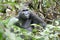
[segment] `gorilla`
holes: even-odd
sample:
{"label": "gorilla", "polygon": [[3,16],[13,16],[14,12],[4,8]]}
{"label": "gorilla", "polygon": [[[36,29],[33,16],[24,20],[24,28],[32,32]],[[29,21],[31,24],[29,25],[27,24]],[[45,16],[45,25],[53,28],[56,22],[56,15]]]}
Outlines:
{"label": "gorilla", "polygon": [[15,25],[28,30],[29,31],[33,31],[31,30],[35,27],[30,25],[33,24],[37,24],[41,25],[44,29],[46,25],[46,24],[42,18],[41,18],[37,15],[28,9],[23,9],[18,12],[18,16],[16,18],[20,19],[19,20],[19,21],[15,23]]}

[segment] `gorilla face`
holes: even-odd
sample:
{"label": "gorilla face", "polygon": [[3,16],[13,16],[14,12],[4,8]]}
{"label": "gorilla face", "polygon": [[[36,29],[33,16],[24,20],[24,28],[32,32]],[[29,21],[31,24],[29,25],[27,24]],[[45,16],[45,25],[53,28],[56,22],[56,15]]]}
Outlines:
{"label": "gorilla face", "polygon": [[29,18],[30,13],[28,12],[30,11],[23,11],[22,14],[24,16],[27,18]]}
{"label": "gorilla face", "polygon": [[19,17],[23,19],[29,19],[30,13],[28,10],[21,10],[23,11],[19,12]]}

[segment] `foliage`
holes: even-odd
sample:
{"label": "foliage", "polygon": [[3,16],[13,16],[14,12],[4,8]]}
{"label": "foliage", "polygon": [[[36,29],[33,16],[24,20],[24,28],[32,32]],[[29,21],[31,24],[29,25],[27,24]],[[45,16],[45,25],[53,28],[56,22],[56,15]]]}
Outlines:
{"label": "foliage", "polygon": [[[31,27],[33,25],[35,27],[32,32],[30,32],[25,29],[19,27],[13,24],[19,20],[17,19],[16,18],[11,16],[11,17],[6,16],[6,12],[5,15],[2,11],[3,11],[5,7],[4,8],[3,4],[7,4],[11,6],[12,7],[12,11],[15,10],[16,10],[15,7],[16,5],[16,8],[20,9],[21,7],[19,3],[20,1],[18,0],[19,1],[13,0],[2,0],[4,1],[0,0],[0,13],[1,11],[0,15],[0,40],[60,40],[60,19],[59,18],[51,20],[53,21],[52,24],[47,24],[46,28],[44,30],[40,25],[36,24],[31,24]],[[48,14],[49,12],[48,13],[47,11],[49,7],[50,8],[52,5],[55,9],[56,5],[56,0],[43,0],[42,7],[43,5],[43,10],[46,11]],[[39,10],[38,7],[39,2],[38,4],[39,0],[34,0],[32,1],[32,5],[34,9],[35,10]],[[22,3],[27,0],[21,0],[21,3]],[[54,11],[52,9],[48,11],[50,11],[51,13],[51,10]],[[58,3],[59,5],[60,0]],[[1,15],[2,12],[3,15]],[[57,14],[59,13],[58,11]],[[56,8],[56,10],[57,10],[57,9]],[[54,13],[52,13],[52,14],[53,14]],[[50,16],[49,15],[49,17],[50,17]]]}
{"label": "foliage", "polygon": [[[5,39],[5,40],[24,40],[19,36],[24,34],[24,38],[26,40],[32,39],[32,40],[58,40],[59,39],[58,36],[60,34],[59,31],[60,31],[60,26],[54,26],[49,24],[46,26],[46,29],[44,29],[43,31],[39,29],[40,31],[39,32],[38,31],[33,31],[32,33],[27,31],[27,30],[22,29],[14,25],[13,25],[18,20],[14,18],[12,18],[8,21],[8,19],[4,21],[8,21],[7,23],[2,21],[0,22],[0,29],[1,31],[0,31],[0,38],[2,40],[2,39]],[[2,25],[7,24],[5,26],[7,26],[8,25],[8,27],[6,28]],[[36,27],[37,26],[40,26],[36,24],[31,24],[34,25]],[[13,32],[10,31],[10,28]],[[11,28],[13,28],[13,30]],[[37,29],[34,29],[37,30]],[[57,23],[57,22],[56,23]],[[59,23],[59,22],[58,22]],[[14,31],[13,30],[14,30]],[[5,37],[4,37],[5,36]]]}

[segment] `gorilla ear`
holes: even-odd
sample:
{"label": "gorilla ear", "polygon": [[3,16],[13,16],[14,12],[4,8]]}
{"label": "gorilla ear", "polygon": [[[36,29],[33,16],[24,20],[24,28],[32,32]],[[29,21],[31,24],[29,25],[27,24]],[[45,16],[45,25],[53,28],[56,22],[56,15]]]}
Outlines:
{"label": "gorilla ear", "polygon": [[22,11],[20,10],[18,10],[18,13]]}
{"label": "gorilla ear", "polygon": [[21,12],[21,11],[22,10],[18,11],[18,13],[16,17],[17,18],[19,19]]}

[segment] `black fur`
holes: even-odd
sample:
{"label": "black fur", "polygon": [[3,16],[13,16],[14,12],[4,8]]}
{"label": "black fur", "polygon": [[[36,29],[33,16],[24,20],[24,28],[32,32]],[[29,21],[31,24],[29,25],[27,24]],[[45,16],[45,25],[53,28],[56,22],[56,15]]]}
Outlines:
{"label": "black fur", "polygon": [[[35,23],[33,24],[40,24],[44,29],[46,25],[46,24],[43,19],[42,19],[37,15],[33,13],[27,9],[26,9],[24,10],[23,10],[18,13],[18,17],[16,18],[18,18],[20,22],[17,22],[16,25],[20,27],[24,28],[30,31],[32,31],[33,27],[31,27],[31,24]],[[21,22],[21,26],[20,24]]]}

